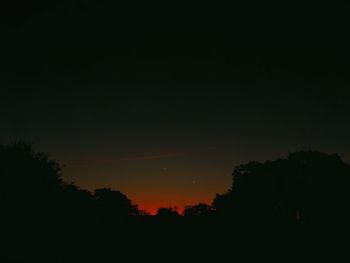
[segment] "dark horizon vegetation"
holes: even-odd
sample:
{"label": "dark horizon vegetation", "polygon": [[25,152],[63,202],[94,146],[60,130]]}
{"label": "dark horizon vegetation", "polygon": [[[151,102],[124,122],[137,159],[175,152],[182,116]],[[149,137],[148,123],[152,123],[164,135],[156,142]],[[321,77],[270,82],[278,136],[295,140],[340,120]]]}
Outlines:
{"label": "dark horizon vegetation", "polygon": [[[268,201],[275,206],[276,213],[285,213],[286,211],[276,211],[281,208],[284,201],[288,206],[289,219],[299,221],[304,219],[304,208],[298,204],[303,202],[302,198],[309,197],[313,194],[307,191],[318,191],[317,194],[322,195],[327,186],[331,188],[332,184],[327,185],[326,178],[322,178],[326,172],[323,168],[316,166],[322,164],[330,173],[332,168],[342,168],[342,180],[350,180],[350,165],[345,163],[338,154],[328,154],[312,150],[291,152],[286,158],[279,158],[273,161],[268,160],[263,162],[252,161],[236,166],[232,174],[232,184],[225,193],[217,193],[211,204],[200,202],[194,205],[186,205],[181,213],[176,206],[158,207],[156,215],[142,209],[123,193],[116,189],[112,189],[108,186],[91,191],[81,188],[74,182],[65,181],[61,164],[54,160],[50,159],[48,154],[43,152],[36,152],[31,143],[19,140],[11,144],[0,144],[1,153],[3,186],[14,186],[17,182],[19,189],[30,186],[31,180],[39,184],[33,187],[40,187],[40,189],[31,189],[37,191],[36,202],[46,195],[57,194],[60,190],[67,198],[78,197],[87,201],[105,202],[112,210],[114,205],[116,210],[120,209],[120,215],[127,216],[205,216],[223,213],[230,213],[230,205],[239,202],[241,198],[245,198],[249,205],[255,205],[257,209],[261,202]],[[10,164],[14,165],[17,160],[22,170],[16,168],[12,172],[10,167],[3,168]],[[9,197],[16,194],[4,192],[5,188],[2,188],[2,197]],[[261,205],[259,213],[266,213]],[[346,189],[342,189],[338,194],[343,194]],[[28,170],[24,169],[26,165],[30,165]],[[260,200],[253,199],[260,195]],[[272,199],[281,198],[278,202]],[[41,173],[36,175],[35,169]],[[309,217],[307,211],[305,219]]]}
{"label": "dark horizon vegetation", "polygon": [[[341,172],[344,180],[349,180],[350,172],[350,166],[344,163],[337,154],[328,155],[324,153],[309,150],[290,153],[287,158],[280,158],[274,161],[257,162],[253,161],[239,165],[232,171],[233,183],[226,193],[218,194],[211,204],[200,203],[186,206],[183,213],[179,213],[176,207],[159,207],[156,216],[198,216],[225,213],[231,211],[229,205],[239,202],[241,198],[260,209],[259,213],[266,213],[261,205],[266,201],[270,202],[271,208],[279,209],[283,207],[283,201],[288,205],[289,220],[304,220],[304,207],[300,206],[305,197],[310,197],[312,193],[306,191],[316,191],[321,196],[326,186],[332,189],[330,184],[326,185],[326,178],[322,177],[326,173],[323,168],[315,166],[321,164],[331,172],[340,172],[331,170],[334,168],[342,168]],[[49,159],[48,155],[42,152],[36,152],[29,143],[19,141],[9,145],[1,145],[2,156],[2,175],[4,186],[10,189],[17,184],[18,189],[29,187],[31,183],[38,183],[32,186],[39,188],[28,189],[35,198],[36,203],[46,195],[52,197],[61,191],[69,198],[79,195],[81,199],[92,200],[103,203],[111,209],[115,206],[115,211],[124,216],[152,216],[148,211],[140,210],[125,194],[107,187],[96,189],[92,192],[81,188],[73,182],[66,182],[63,178],[61,165],[54,160]],[[7,202],[11,196],[17,196],[12,192],[5,192],[5,188],[1,188],[3,196]],[[10,164],[14,165],[17,160],[20,167],[5,167]],[[344,191],[337,189],[338,194],[344,194]],[[253,199],[260,194],[260,200]],[[277,202],[273,198],[281,198]],[[281,188],[276,192],[277,187]],[[305,216],[308,218],[308,211]],[[280,210],[281,213],[287,212]]]}
{"label": "dark horizon vegetation", "polygon": [[[350,165],[343,162],[338,154],[327,154],[315,151],[301,151],[290,153],[288,157],[264,162],[249,162],[235,167],[231,186],[226,193],[217,194],[212,204],[199,203],[185,208],[183,214],[179,214],[174,208],[161,207],[155,216],[139,209],[125,194],[110,188],[103,188],[90,192],[64,180],[60,165],[44,153],[35,151],[30,144],[21,141],[11,144],[0,144],[0,188],[1,230],[3,243],[0,258],[3,262],[100,262],[117,261],[125,257],[140,260],[152,251],[166,255],[171,254],[177,248],[182,250],[176,257],[185,253],[198,260],[207,258],[212,252],[215,259],[229,255],[230,247],[234,245],[236,256],[252,257],[257,256],[248,252],[253,249],[276,256],[276,253],[291,253],[290,257],[297,257],[304,249],[311,254],[310,238],[315,239],[312,244],[316,246],[316,237],[331,232],[344,231],[349,219],[348,199],[350,201]],[[234,238],[227,243],[225,236]],[[266,236],[272,239],[272,243],[267,243]],[[198,255],[197,251],[209,251]],[[295,255],[294,248],[299,251]]]}

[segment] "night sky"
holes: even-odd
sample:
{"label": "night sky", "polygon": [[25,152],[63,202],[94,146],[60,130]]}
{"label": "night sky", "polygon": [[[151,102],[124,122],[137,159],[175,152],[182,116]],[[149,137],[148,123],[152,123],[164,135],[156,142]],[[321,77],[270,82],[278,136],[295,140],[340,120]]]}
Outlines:
{"label": "night sky", "polygon": [[2,35],[0,89],[0,142],[5,144],[20,138],[33,143],[38,150],[44,151],[64,165],[64,178],[90,190],[100,187],[109,187],[122,191],[143,209],[153,212],[160,206],[178,206],[180,211],[184,205],[202,202],[210,203],[215,194],[225,192],[232,183],[231,174],[235,165],[252,160],[260,161],[286,156],[290,151],[311,149],[340,154],[346,162],[350,162],[350,85],[349,4],[345,1],[332,1],[331,5],[296,3],[236,4],[232,6],[195,6],[176,4],[160,6],[126,6],[107,1],[37,1],[4,5],[1,12],[1,29]]}

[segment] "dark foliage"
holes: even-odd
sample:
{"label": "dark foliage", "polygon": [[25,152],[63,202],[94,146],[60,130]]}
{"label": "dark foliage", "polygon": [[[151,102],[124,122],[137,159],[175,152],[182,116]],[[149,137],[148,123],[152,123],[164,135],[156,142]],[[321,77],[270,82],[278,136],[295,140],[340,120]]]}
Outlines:
{"label": "dark foliage", "polygon": [[289,155],[287,159],[280,159],[273,161],[268,161],[264,163],[252,162],[236,167],[233,173],[233,184],[230,190],[226,194],[217,196],[214,201],[214,206],[219,214],[225,214],[257,221],[268,220],[310,222],[314,223],[319,222],[324,222],[332,220],[345,220],[349,211],[346,204],[350,198],[350,194],[348,190],[350,183],[350,166],[344,163],[338,155],[328,155],[323,153],[310,151],[301,151]]}
{"label": "dark foliage", "polygon": [[[152,250],[169,255],[177,248],[181,249],[181,253],[193,254],[197,260],[206,259],[213,253],[213,260],[220,261],[220,257],[230,256],[231,250],[235,248],[235,257],[242,253],[247,258],[251,253],[242,252],[265,248],[265,252],[286,251],[286,242],[293,242],[292,248],[302,252],[302,245],[310,242],[308,235],[312,229],[321,225],[323,236],[328,229],[344,231],[347,223],[349,206],[350,166],[344,163],[339,156],[310,151],[292,153],[287,158],[263,163],[252,162],[238,166],[233,173],[233,184],[227,193],[217,195],[212,205],[200,204],[186,207],[182,216],[172,207],[159,209],[155,217],[138,209],[123,193],[109,188],[96,189],[93,193],[81,189],[73,183],[68,183],[63,180],[60,165],[47,157],[45,153],[36,153],[29,144],[18,142],[11,145],[0,145],[0,195],[2,252],[0,259],[6,262],[116,262],[123,258],[144,259],[145,254]],[[266,236],[274,239],[273,245],[267,245]]]}
{"label": "dark foliage", "polygon": [[186,206],[184,210],[183,215],[186,217],[204,217],[212,215],[213,213],[214,212],[212,207],[208,205],[203,203],[199,203],[199,204],[191,206]]}
{"label": "dark foliage", "polygon": [[167,208],[159,208],[157,212],[156,217],[165,219],[170,218],[168,219],[176,218],[180,217],[180,215],[175,208],[171,207]]}

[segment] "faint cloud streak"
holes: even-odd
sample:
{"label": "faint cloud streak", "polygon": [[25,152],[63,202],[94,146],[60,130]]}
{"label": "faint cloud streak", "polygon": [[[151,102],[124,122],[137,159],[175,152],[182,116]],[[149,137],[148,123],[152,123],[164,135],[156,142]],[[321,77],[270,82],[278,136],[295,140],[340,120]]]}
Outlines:
{"label": "faint cloud streak", "polygon": [[84,166],[100,164],[110,164],[124,162],[132,161],[151,160],[166,159],[168,158],[186,156],[191,154],[194,152],[170,152],[168,153],[163,153],[151,155],[141,155],[111,159],[96,159],[92,160],[70,161],[63,161],[64,166]]}

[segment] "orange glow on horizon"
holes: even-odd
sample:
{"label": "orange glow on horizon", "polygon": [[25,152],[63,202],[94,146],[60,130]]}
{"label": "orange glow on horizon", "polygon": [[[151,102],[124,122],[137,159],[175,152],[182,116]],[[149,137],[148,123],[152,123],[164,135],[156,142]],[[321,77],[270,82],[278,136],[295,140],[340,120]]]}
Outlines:
{"label": "orange glow on horizon", "polygon": [[204,203],[210,205],[214,199],[209,197],[208,198],[200,199],[194,198],[191,200],[184,200],[181,198],[173,198],[175,199],[170,201],[172,202],[167,202],[166,200],[162,200],[162,198],[158,198],[158,200],[154,200],[153,202],[149,202],[140,200],[139,201],[134,203],[138,204],[140,210],[146,211],[148,213],[152,215],[156,214],[159,208],[166,208],[171,207],[176,208],[179,214],[182,214],[186,205],[195,205],[199,203]]}

